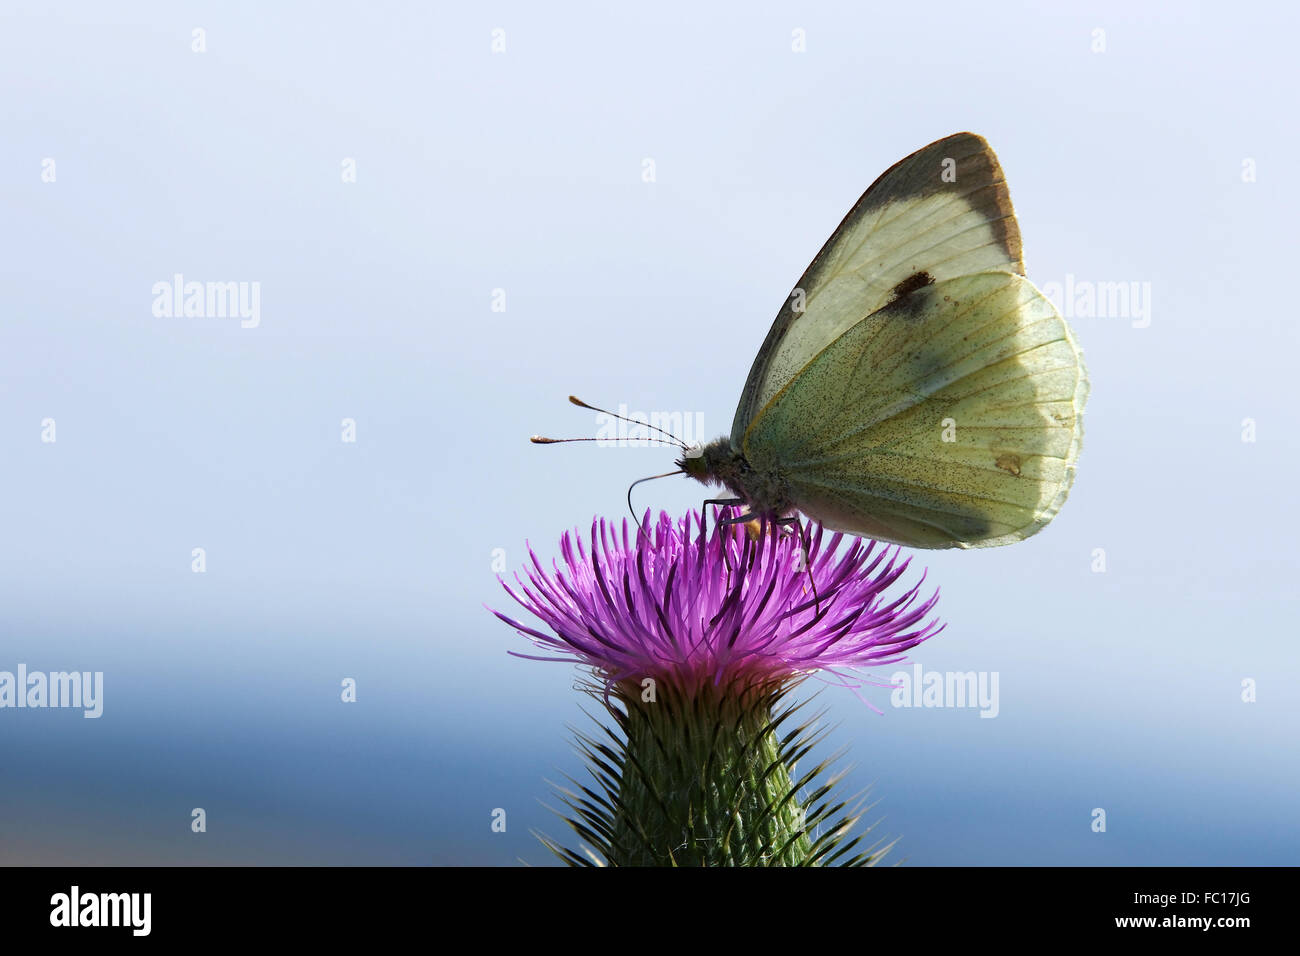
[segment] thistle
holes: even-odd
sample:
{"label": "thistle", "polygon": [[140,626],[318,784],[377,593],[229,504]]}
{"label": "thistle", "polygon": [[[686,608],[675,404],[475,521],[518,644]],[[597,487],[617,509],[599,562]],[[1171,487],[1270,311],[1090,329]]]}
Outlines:
{"label": "thistle", "polygon": [[708,534],[695,512],[676,522],[664,513],[653,524],[648,513],[639,530],[593,521],[588,545],[575,533],[561,538],[561,559],[547,572],[530,548],[531,566],[506,593],[550,628],[549,633],[493,612],[548,654],[516,656],[578,663],[592,675],[584,689],[606,709],[614,726],[602,725],[603,736],[577,735],[595,785],[559,791],[570,812],[566,820],[587,848],[569,849],[543,836],[543,842],[570,865],[869,865],[883,853],[878,844],[860,849],[866,831],[857,833],[858,814],[833,793],[841,774],[825,779],[827,760],[800,774],[797,765],[823,737],[814,718],[802,723],[792,719],[808,702],[792,703],[788,693],[810,677],[855,688],[864,683],[888,686],[861,674],[861,669],[899,663],[907,650],[943,629],[929,614],[939,597],[920,598],[921,580],[892,600],[886,596],[908,568],[896,549],[854,538],[841,550],[842,536],[835,533],[824,545],[820,528],[807,540],[764,527],[755,537],[742,526],[716,524]]}

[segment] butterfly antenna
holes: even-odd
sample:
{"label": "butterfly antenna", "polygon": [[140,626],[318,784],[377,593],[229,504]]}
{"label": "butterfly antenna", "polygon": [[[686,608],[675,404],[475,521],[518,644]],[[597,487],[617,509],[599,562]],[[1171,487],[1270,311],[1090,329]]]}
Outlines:
{"label": "butterfly antenna", "polygon": [[582,408],[602,413],[631,424],[637,425],[659,433],[664,436],[683,449],[688,449],[687,444],[662,428],[602,409],[589,404],[579,399],[575,396],[569,395],[570,403]]}
{"label": "butterfly antenna", "polygon": [[627,493],[627,504],[631,515],[638,529],[638,534],[644,534],[641,521],[637,516],[632,504],[632,492],[635,487],[644,482],[686,473],[680,469],[653,476],[644,477],[633,482],[629,487]]}
{"label": "butterfly antenna", "polygon": [[[549,444],[579,442],[592,442],[605,441],[609,439],[590,437],[568,438],[552,438],[535,435],[529,438],[530,442],[536,444]],[[676,444],[665,440],[651,437],[640,439],[636,441],[644,441],[653,442],[665,445]]]}

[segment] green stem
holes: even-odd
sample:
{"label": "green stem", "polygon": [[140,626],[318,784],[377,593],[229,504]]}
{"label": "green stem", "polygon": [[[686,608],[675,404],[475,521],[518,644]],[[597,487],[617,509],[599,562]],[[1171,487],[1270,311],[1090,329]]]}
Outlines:
{"label": "green stem", "polygon": [[611,864],[701,866],[798,865],[810,862],[813,845],[806,828],[806,815],[792,776],[791,753],[778,736],[774,714],[781,692],[771,688],[743,690],[706,686],[686,695],[659,684],[653,701],[643,700],[640,687],[619,688],[626,711],[616,712],[626,739],[608,856]]}
{"label": "green stem", "polygon": [[702,866],[875,865],[893,844],[860,846],[872,827],[859,828],[859,813],[834,796],[841,774],[822,779],[831,761],[823,761],[796,777],[795,767],[824,736],[814,725],[817,718],[801,723],[789,719],[805,705],[782,703],[798,680],[714,687],[710,684],[685,689],[661,680],[648,691],[632,680],[611,688],[607,697],[603,683],[590,684],[585,690],[606,706],[618,729],[603,725],[604,739],[578,733],[578,744],[597,786],[585,786],[575,780],[576,790],[557,788],[571,815],[564,818],[583,843],[571,849],[539,834],[543,843],[569,865]]}

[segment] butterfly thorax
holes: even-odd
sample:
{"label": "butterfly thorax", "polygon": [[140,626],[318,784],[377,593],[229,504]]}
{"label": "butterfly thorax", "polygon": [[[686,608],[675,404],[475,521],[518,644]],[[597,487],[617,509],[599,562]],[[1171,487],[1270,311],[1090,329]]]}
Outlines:
{"label": "butterfly thorax", "polygon": [[729,439],[723,436],[697,449],[697,453],[689,453],[676,463],[685,474],[707,485],[721,485],[746,502],[751,512],[758,515],[785,516],[792,508],[786,483],[779,469],[755,470],[743,454],[733,447]]}

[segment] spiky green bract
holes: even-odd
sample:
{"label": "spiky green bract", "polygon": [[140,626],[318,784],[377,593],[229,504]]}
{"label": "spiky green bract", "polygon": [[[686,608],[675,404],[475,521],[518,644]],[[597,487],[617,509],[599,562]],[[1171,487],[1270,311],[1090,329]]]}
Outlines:
{"label": "spiky green bract", "polygon": [[853,834],[859,815],[829,797],[840,775],[825,777],[829,759],[800,774],[795,767],[823,737],[812,720],[801,724],[793,718],[804,705],[783,702],[792,683],[765,681],[729,686],[706,685],[686,693],[661,684],[652,689],[629,682],[619,683],[607,698],[603,685],[587,688],[606,708],[615,726],[602,725],[603,739],[579,733],[578,742],[599,789],[559,790],[571,813],[565,820],[593,853],[570,849],[544,837],[542,842],[572,865],[663,866],[789,866],[874,864],[888,847],[859,847],[869,828]]}

